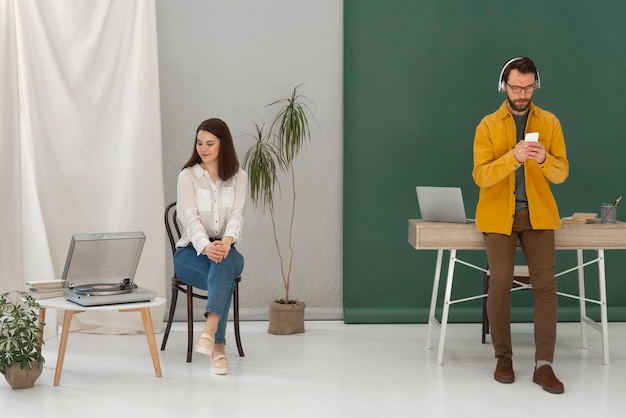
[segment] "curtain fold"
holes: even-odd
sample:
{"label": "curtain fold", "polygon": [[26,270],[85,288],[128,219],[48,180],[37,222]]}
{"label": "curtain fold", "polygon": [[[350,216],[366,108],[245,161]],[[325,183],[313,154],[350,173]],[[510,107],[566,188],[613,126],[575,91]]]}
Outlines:
{"label": "curtain fold", "polygon": [[21,177],[20,170],[21,164],[19,134],[19,110],[16,35],[13,1],[0,0],[0,63],[0,82],[2,94],[0,94],[0,292],[23,288],[21,222]]}
{"label": "curtain fold", "polygon": [[[2,182],[2,196],[17,202],[2,207],[2,260],[18,258],[21,262],[11,266],[12,271],[1,270],[3,276],[20,277],[19,282],[60,278],[71,236],[76,233],[143,231],[147,238],[135,279],[140,286],[154,288],[161,297],[165,294],[165,240],[162,219],[163,201],[162,158],[155,0],[111,0],[47,2],[2,0],[3,46],[3,61],[9,65],[0,72],[4,92],[1,104],[6,111],[2,113],[2,178],[12,178]],[[121,326],[103,323],[102,332],[132,332],[143,329],[140,320]],[[87,315],[74,319],[73,328],[98,332],[101,316],[91,323]],[[5,224],[12,225],[7,243],[4,236]],[[21,243],[21,254],[14,248],[4,250],[14,243]],[[162,316],[154,313],[156,325],[162,324]],[[6,281],[14,288],[18,283],[12,278]]]}

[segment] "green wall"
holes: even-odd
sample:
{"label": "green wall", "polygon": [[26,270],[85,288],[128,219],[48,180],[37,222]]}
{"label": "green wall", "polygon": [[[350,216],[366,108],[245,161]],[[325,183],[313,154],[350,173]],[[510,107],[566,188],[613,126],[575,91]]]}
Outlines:
{"label": "green wall", "polygon": [[[474,216],[478,190],[471,178],[473,134],[482,116],[494,111],[506,97],[495,90],[502,64],[512,56],[529,55],[538,66],[543,88],[533,96],[534,103],[556,114],[563,126],[571,170],[566,183],[552,187],[563,217],[576,211],[598,212],[601,202],[610,202],[626,192],[625,182],[626,132],[626,24],[626,4],[623,0],[603,1],[530,0],[519,2],[478,0],[468,1],[414,1],[344,0],[344,10],[344,316],[347,323],[427,322],[436,251],[416,251],[407,243],[407,219],[420,217],[415,194],[415,185],[461,186],[469,218]],[[606,251],[609,320],[626,320],[626,252]],[[482,292],[482,273],[460,265],[455,272],[454,298]],[[480,322],[480,300],[452,306],[449,320],[460,322]],[[513,296],[514,320],[531,320],[532,298],[529,292],[518,292]],[[560,298],[560,320],[575,320],[578,314],[577,301]],[[569,267],[576,261],[574,252],[557,252],[557,270]],[[559,278],[559,289],[578,293],[575,273]],[[588,295],[597,296],[597,268],[586,269]],[[486,265],[485,253],[465,251],[460,256],[474,263]],[[618,207],[618,219],[626,220],[626,207]],[[590,309],[594,317],[598,311],[594,305]]]}

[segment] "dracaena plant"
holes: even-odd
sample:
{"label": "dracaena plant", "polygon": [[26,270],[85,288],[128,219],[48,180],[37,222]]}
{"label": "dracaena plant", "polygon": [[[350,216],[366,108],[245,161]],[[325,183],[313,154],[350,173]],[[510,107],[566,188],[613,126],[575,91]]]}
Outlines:
{"label": "dracaena plant", "polygon": [[[266,106],[280,106],[267,133],[264,133],[264,125],[255,124],[256,128],[255,142],[247,151],[243,160],[244,169],[248,172],[252,201],[255,207],[259,208],[264,212],[269,212],[271,218],[275,243],[280,264],[280,269],[285,292],[284,298],[276,301],[280,303],[296,303],[289,296],[290,284],[293,262],[293,229],[296,207],[296,194],[294,160],[306,142],[310,140],[309,116],[313,116],[304,100],[309,100],[297,92],[301,84],[294,87],[290,97],[272,102]],[[290,178],[291,194],[289,224],[286,241],[281,241],[278,236],[275,206],[275,189],[280,187],[278,177],[280,171]]]}

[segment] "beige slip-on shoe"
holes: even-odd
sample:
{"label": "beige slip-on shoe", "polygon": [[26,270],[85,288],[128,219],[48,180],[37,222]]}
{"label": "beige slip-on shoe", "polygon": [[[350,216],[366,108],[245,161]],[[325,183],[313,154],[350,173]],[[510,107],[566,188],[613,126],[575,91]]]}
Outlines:
{"label": "beige slip-on shoe", "polygon": [[214,374],[219,375],[224,375],[228,373],[228,360],[225,354],[221,354],[214,357],[211,355],[211,370]]}
{"label": "beige slip-on shoe", "polygon": [[201,354],[211,356],[213,350],[214,344],[214,338],[207,334],[202,333],[195,347],[195,351]]}

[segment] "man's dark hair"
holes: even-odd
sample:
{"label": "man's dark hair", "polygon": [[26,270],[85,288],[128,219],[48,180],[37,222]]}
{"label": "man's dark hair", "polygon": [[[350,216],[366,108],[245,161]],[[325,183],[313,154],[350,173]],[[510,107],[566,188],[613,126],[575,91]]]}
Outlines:
{"label": "man's dark hair", "polygon": [[508,82],[508,78],[511,70],[515,69],[519,71],[520,73],[525,74],[534,73],[536,82],[538,79],[538,72],[536,67],[534,63],[530,58],[526,57],[522,57],[508,64],[503,73],[502,78],[503,82]]}

